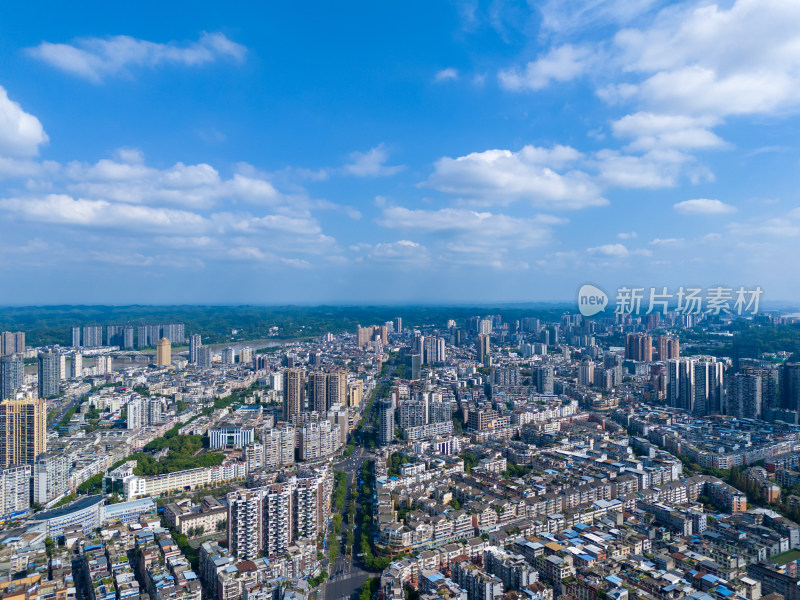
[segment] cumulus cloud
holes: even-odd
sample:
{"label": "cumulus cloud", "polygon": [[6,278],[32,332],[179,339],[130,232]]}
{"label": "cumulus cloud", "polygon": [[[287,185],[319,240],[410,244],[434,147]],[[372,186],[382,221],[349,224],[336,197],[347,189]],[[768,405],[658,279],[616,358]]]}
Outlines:
{"label": "cumulus cloud", "polygon": [[634,139],[626,148],[636,151],[647,151],[655,149],[696,149],[721,147],[725,142],[709,129],[718,124],[719,120],[712,117],[694,117],[682,115],[656,114],[647,112],[639,112],[624,117],[612,123],[612,129],[616,137]]}
{"label": "cumulus cloud", "polygon": [[37,155],[40,146],[48,142],[48,137],[40,121],[34,116],[24,111],[18,103],[10,99],[5,89],[0,85],[0,155],[15,157],[27,157]]}
{"label": "cumulus cloud", "polygon": [[75,198],[65,194],[50,194],[43,197],[25,198],[10,198],[0,200],[0,208],[16,214],[28,220],[36,222],[116,229],[132,229],[143,228],[167,229],[177,232],[198,232],[204,230],[207,224],[206,219],[200,215],[186,211],[112,203],[107,201]]}
{"label": "cumulus cloud", "polygon": [[547,54],[532,62],[528,62],[524,69],[520,70],[513,68],[501,71],[498,75],[498,79],[501,86],[510,90],[540,90],[546,88],[553,82],[566,82],[583,75],[589,70],[596,56],[589,47],[567,44],[550,50]]}
{"label": "cumulus cloud", "polygon": [[625,94],[650,106],[680,111],[686,114],[724,116],[742,114],[763,114],[796,107],[800,101],[800,80],[797,76],[800,65],[800,4],[779,0],[737,0],[726,6],[702,3],[663,10],[649,26],[622,30],[615,36],[614,46],[627,70],[643,76],[643,80],[631,84]]}
{"label": "cumulus cloud", "polygon": [[526,200],[537,206],[553,209],[577,209],[608,204],[598,187],[587,173],[569,168],[583,156],[572,147],[557,145],[550,149],[531,146],[526,146],[516,152],[508,150],[490,150],[478,152],[455,158],[445,157],[436,161],[434,172],[424,184],[445,193],[489,204]]}
{"label": "cumulus cloud", "polygon": [[679,202],[674,205],[674,209],[679,213],[693,215],[716,215],[729,214],[735,212],[736,208],[717,199],[704,199],[692,199]]}
{"label": "cumulus cloud", "polygon": [[189,67],[195,67],[225,59],[239,62],[245,59],[246,51],[245,47],[229,39],[222,33],[203,33],[197,42],[185,43],[158,43],[122,35],[105,38],[80,38],[69,44],[45,42],[27,50],[31,56],[67,73],[99,83],[106,77],[129,72],[131,67],[155,67],[168,64]]}
{"label": "cumulus cloud", "polygon": [[439,83],[447,81],[451,81],[459,79],[459,74],[458,70],[454,68],[448,67],[437,72],[434,77],[434,82]]}
{"label": "cumulus cloud", "polygon": [[589,248],[587,250],[590,254],[613,258],[623,258],[629,256],[630,252],[626,246],[620,243],[614,243],[612,244],[607,244]]}
{"label": "cumulus cloud", "polygon": [[389,155],[383,143],[365,152],[355,152],[351,153],[350,158],[351,162],[347,164],[343,167],[343,171],[347,174],[359,177],[373,177],[388,176],[396,174],[404,169],[402,165],[390,166],[384,164],[388,161]]}

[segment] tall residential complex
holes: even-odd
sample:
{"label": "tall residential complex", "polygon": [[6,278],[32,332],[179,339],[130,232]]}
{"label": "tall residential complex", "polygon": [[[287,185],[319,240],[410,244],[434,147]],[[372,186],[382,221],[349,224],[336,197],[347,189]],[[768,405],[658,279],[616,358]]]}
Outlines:
{"label": "tall residential complex", "polygon": [[391,398],[380,399],[378,403],[379,419],[378,440],[381,445],[389,445],[394,439],[395,435],[394,412],[394,406]]}
{"label": "tall residential complex", "polygon": [[0,400],[10,398],[14,398],[16,392],[22,385],[24,381],[24,370],[22,358],[17,354],[0,357]]}
{"label": "tall residential complex", "polygon": [[283,414],[284,420],[289,420],[292,415],[301,413],[304,409],[305,389],[305,372],[301,369],[288,369],[284,371],[283,388],[284,401],[283,402]]}
{"label": "tall residential complex", "polygon": [[137,327],[137,348],[143,348],[155,346],[161,338],[167,338],[172,344],[183,344],[185,341],[185,327],[183,323],[166,323],[164,324],[142,324]]}
{"label": "tall residential complex", "polygon": [[663,361],[671,359],[679,358],[680,354],[680,349],[679,340],[676,338],[664,335],[658,335],[656,344],[658,355],[658,360]]}
{"label": "tall residential complex", "polygon": [[134,333],[133,326],[128,324],[119,324],[115,325],[107,325],[107,346],[117,346],[123,349],[129,349],[134,347]]}
{"label": "tall residential complex", "polygon": [[202,339],[200,334],[194,334],[189,338],[190,345],[190,349],[189,362],[192,364],[198,364],[198,351],[202,346]]}
{"label": "tall residential complex", "polygon": [[0,334],[0,355],[7,355],[24,352],[26,348],[25,333],[20,331],[14,332],[5,331]]}
{"label": "tall residential complex", "polygon": [[72,332],[71,336],[72,342],[71,344],[73,348],[81,348],[81,330],[80,326],[72,326]]}
{"label": "tall residential complex", "polygon": [[703,357],[681,358],[666,360],[667,403],[671,406],[684,409],[696,415],[701,416],[711,414],[719,414],[723,412],[724,386],[723,375],[724,365],[712,357]]}
{"label": "tall residential complex", "polygon": [[172,360],[171,357],[171,341],[165,337],[159,340],[157,344],[156,365],[160,367],[171,365]]}
{"label": "tall residential complex", "polygon": [[238,559],[251,560],[262,556],[273,557],[284,554],[294,542],[301,539],[315,541],[320,534],[324,535],[330,515],[330,500],[332,488],[332,476],[328,470],[303,477],[291,477],[285,481],[250,490],[241,490],[228,494],[228,548]]}
{"label": "tall residential complex", "polygon": [[0,402],[0,466],[4,467],[24,464],[33,465],[39,455],[46,451],[46,401],[41,398],[32,399],[27,398],[18,400],[7,399]]}
{"label": "tall residential complex", "polygon": [[482,334],[478,334],[477,351],[478,362],[485,366],[489,366],[490,358],[490,338],[489,334]]}
{"label": "tall residential complex", "polygon": [[83,347],[99,347],[103,345],[102,329],[102,325],[85,325],[83,328]]}
{"label": "tall residential complex", "polygon": [[625,356],[626,359],[642,362],[648,362],[652,361],[652,336],[645,333],[630,333],[626,335]]}
{"label": "tall residential complex", "polygon": [[40,398],[50,398],[56,396],[59,392],[59,385],[61,377],[61,355],[52,351],[38,353],[38,394]]}
{"label": "tall residential complex", "polygon": [[308,374],[308,390],[309,396],[308,398],[309,410],[316,411],[322,413],[326,412],[328,407],[327,398],[328,377],[327,373],[321,372],[316,372]]}

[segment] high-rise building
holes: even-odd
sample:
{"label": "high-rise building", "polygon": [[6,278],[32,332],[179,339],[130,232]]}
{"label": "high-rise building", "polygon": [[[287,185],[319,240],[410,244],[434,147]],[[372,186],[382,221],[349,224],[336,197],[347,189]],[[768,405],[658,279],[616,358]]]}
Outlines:
{"label": "high-rise building", "polygon": [[0,357],[0,399],[7,399],[14,398],[16,392],[22,385],[24,381],[24,368],[22,359],[20,355],[15,354],[6,356]]}
{"label": "high-rise building", "polygon": [[102,336],[102,325],[85,325],[83,328],[83,347],[99,347],[103,345]]}
{"label": "high-rise building", "polygon": [[402,317],[396,317],[395,320],[395,333],[400,334],[402,333],[403,329]]}
{"label": "high-rise building", "polygon": [[32,465],[18,465],[0,469],[0,514],[5,515],[30,509],[31,503],[30,483],[32,475]]}
{"label": "high-rise building", "polygon": [[333,487],[332,476],[328,470],[303,477],[294,477],[255,489],[235,491],[228,494],[228,548],[238,559],[251,560],[262,556],[273,557],[286,553],[289,547],[297,540],[315,541],[317,537],[326,533],[327,524],[331,513],[330,498]]}
{"label": "high-rise building", "polygon": [[38,394],[40,398],[50,398],[58,395],[61,376],[61,355],[52,351],[38,353]]}
{"label": "high-rise building", "polygon": [[33,465],[39,455],[46,451],[46,415],[47,409],[46,402],[43,398],[27,399],[7,399],[0,402],[0,466],[7,466],[28,464]]}
{"label": "high-rise building", "polygon": [[200,334],[193,334],[190,338],[190,364],[197,364],[198,360],[198,355],[197,357],[198,350],[202,345],[202,339]]}
{"label": "high-rise building", "polygon": [[81,330],[80,326],[73,326],[72,329],[71,340],[72,338],[72,344],[71,344],[73,348],[81,348]]}
{"label": "high-rise building", "polygon": [[800,410],[800,363],[784,363],[781,369],[780,400],[781,407],[792,411],[796,411]]}
{"label": "high-rise building", "polygon": [[363,398],[363,385],[361,381],[356,381],[349,384],[347,390],[347,405],[350,407],[359,407]]}
{"label": "high-rise building", "polygon": [[629,333],[626,337],[626,343],[625,358],[631,360],[643,362],[648,362],[652,361],[652,339],[651,335],[644,333]]}
{"label": "high-rise building", "polygon": [[288,369],[284,371],[283,388],[284,399],[283,406],[283,414],[284,420],[290,420],[291,416],[303,412],[305,401],[305,372],[301,369]]}
{"label": "high-rise building", "polygon": [[485,366],[490,366],[490,336],[487,334],[478,334],[477,351],[478,362]]}
{"label": "high-rise building", "polygon": [[550,365],[545,365],[535,370],[536,382],[536,386],[538,393],[542,394],[551,395],[554,393],[554,368]]}
{"label": "high-rise building", "polygon": [[595,367],[593,361],[585,361],[580,364],[578,368],[578,385],[589,386],[594,385],[594,375]]}
{"label": "high-rise building", "polygon": [[337,370],[328,374],[327,385],[327,399],[328,408],[337,404],[343,407],[347,406],[347,371],[341,370]]}
{"label": "high-rise building", "polygon": [[72,354],[71,358],[72,368],[72,378],[79,378],[83,376],[82,354],[76,351]]}
{"label": "high-rise building", "polygon": [[229,346],[222,350],[221,355],[221,363],[227,365],[231,365],[235,364],[235,352],[234,348]]}
{"label": "high-rise building", "polygon": [[213,354],[211,348],[207,346],[200,346],[197,350],[197,364],[198,368],[203,369],[208,369],[212,368],[213,358]]}
{"label": "high-rise building", "polygon": [[328,407],[327,393],[328,383],[328,377],[326,373],[322,372],[316,372],[308,375],[308,390],[309,394],[308,401],[308,410],[315,411],[322,413],[326,412]]}
{"label": "high-rise building", "polygon": [[393,441],[395,436],[394,413],[394,407],[393,402],[390,398],[382,399],[378,402],[379,420],[378,440],[381,445],[388,445]]}
{"label": "high-rise building", "polygon": [[724,382],[723,378],[724,364],[711,357],[700,357],[694,364],[694,414],[701,416],[716,414],[722,414],[724,407]]}
{"label": "high-rise building", "polygon": [[119,325],[119,324],[107,326],[107,346],[116,346],[125,349],[133,348],[134,344],[134,334],[132,325],[125,324]]}
{"label": "high-rise building", "polygon": [[7,355],[24,352],[26,348],[25,333],[20,331],[16,332],[11,332],[5,331],[0,334],[0,354]]}
{"label": "high-rise building", "polygon": [[670,359],[666,362],[667,392],[667,402],[670,407],[682,408],[693,413],[695,412],[695,373],[694,366],[697,361],[687,358]]}
{"label": "high-rise building", "polygon": [[171,365],[171,343],[169,339],[165,338],[161,338],[158,342],[157,347],[157,358],[156,363],[159,367]]}
{"label": "high-rise building", "polygon": [[181,345],[181,344],[185,343],[185,327],[183,323],[168,323],[161,325],[161,336],[167,338],[173,344]]}
{"label": "high-rise building", "polygon": [[762,393],[761,376],[755,373],[749,372],[744,372],[740,373],[735,373],[729,380],[730,383],[728,393],[728,413],[739,418],[758,419],[761,417],[762,407]]}
{"label": "high-rise building", "polygon": [[69,458],[63,453],[43,453],[37,457],[33,470],[33,501],[43,505],[69,492],[69,472],[71,465]]}
{"label": "high-rise building", "polygon": [[679,339],[664,335],[659,335],[657,338],[657,344],[658,360],[664,361],[680,357]]}
{"label": "high-rise building", "polygon": [[153,425],[162,422],[163,407],[162,402],[159,398],[133,398],[127,405],[127,412],[126,425],[127,429],[131,430]]}

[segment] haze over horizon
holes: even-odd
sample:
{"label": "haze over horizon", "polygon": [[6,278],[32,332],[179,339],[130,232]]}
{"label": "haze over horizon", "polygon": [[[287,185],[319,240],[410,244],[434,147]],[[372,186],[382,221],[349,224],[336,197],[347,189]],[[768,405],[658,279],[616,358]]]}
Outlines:
{"label": "haze over horizon", "polygon": [[761,286],[765,305],[800,298],[797,254],[800,220],[797,187],[800,85],[800,3],[770,2],[553,1],[485,2],[321,5],[251,6],[137,4],[108,10],[12,2],[0,27],[0,232],[0,304],[350,304],[570,302],[585,281],[611,291],[620,286]]}

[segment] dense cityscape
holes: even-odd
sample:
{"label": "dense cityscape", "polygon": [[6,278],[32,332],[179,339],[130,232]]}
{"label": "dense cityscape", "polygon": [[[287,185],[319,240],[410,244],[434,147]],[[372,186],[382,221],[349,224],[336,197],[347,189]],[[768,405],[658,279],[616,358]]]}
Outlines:
{"label": "dense cityscape", "polygon": [[[507,322],[500,313],[424,325],[396,319],[307,340],[209,346],[181,323],[75,324],[60,345],[28,347],[25,331],[2,332],[0,427],[1,571],[3,597],[111,599],[312,599],[447,600],[659,599],[798,598],[800,549],[800,361],[789,351],[764,351],[735,330],[743,320],[730,317],[688,317],[673,310],[661,315],[616,314],[591,318],[567,311],[554,323],[533,316]],[[731,356],[696,354],[681,341],[705,331],[733,337]],[[762,333],[795,326],[796,318],[763,313],[748,320]]]}
{"label": "dense cityscape", "polygon": [[294,2],[69,2],[4,0],[0,20],[0,600],[800,600],[800,126],[800,0],[494,0]]}

